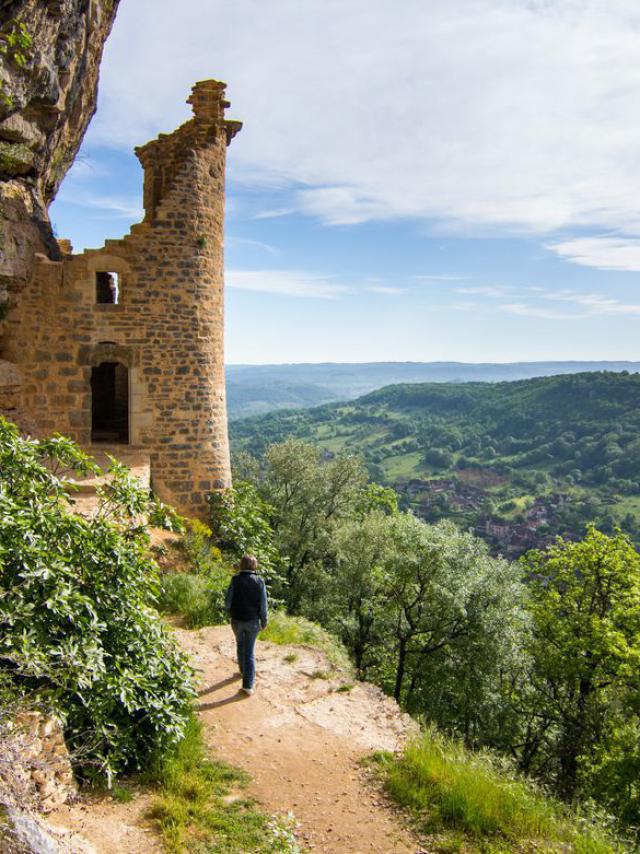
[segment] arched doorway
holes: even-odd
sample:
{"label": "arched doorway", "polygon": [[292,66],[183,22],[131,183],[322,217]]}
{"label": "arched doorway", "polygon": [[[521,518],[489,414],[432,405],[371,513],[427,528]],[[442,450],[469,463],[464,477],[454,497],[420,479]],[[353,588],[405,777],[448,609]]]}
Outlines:
{"label": "arched doorway", "polygon": [[91,369],[92,415],[92,442],[108,442],[129,444],[129,372],[126,366],[118,362],[109,362],[105,361]]}

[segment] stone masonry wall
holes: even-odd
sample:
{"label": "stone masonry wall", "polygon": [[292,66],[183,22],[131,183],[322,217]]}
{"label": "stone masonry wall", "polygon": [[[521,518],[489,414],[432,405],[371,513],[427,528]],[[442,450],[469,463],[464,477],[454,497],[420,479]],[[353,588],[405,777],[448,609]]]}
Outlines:
{"label": "stone masonry wall", "polygon": [[[241,126],[224,118],[224,86],[214,80],[195,85],[191,99],[196,116],[172,134],[163,136],[136,151],[145,169],[145,220],[121,240],[108,240],[103,248],[65,256],[58,262],[39,257],[34,277],[6,319],[5,357],[18,365],[23,378],[22,403],[43,432],[58,430],[85,446],[91,443],[91,368],[105,362],[123,363],[129,370],[130,444],[144,447],[151,456],[152,485],[158,496],[186,514],[206,518],[209,492],[230,485],[224,372],[223,313],[223,243],[226,145]],[[117,304],[96,303],[96,272],[118,272],[120,298]]]}

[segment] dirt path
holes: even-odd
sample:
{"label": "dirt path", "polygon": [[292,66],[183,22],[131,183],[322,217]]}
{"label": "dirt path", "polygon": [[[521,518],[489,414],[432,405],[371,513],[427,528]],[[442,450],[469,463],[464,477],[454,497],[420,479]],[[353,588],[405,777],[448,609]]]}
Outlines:
{"label": "dirt path", "polygon": [[[174,630],[181,645],[190,655],[199,675],[199,710],[207,743],[214,755],[249,772],[252,779],[248,790],[269,813],[284,815],[291,812],[299,823],[299,840],[304,850],[334,854],[418,854],[422,849],[404,828],[381,796],[368,784],[357,760],[376,749],[396,750],[416,725],[375,687],[360,683],[350,686],[345,675],[335,674],[327,680],[328,664],[322,652],[306,647],[285,647],[259,641],[256,652],[258,675],[254,696],[240,694],[232,632],[225,626],[196,631]],[[119,803],[110,798],[83,799],[57,810],[47,818],[60,835],[60,851],[71,854],[157,854],[164,848],[146,815],[152,796],[142,793],[129,803]]]}
{"label": "dirt path", "polygon": [[220,758],[246,769],[252,776],[250,791],[268,811],[281,814],[291,811],[301,824],[299,838],[306,848],[328,854],[359,854],[365,852],[412,854],[421,850],[380,797],[366,783],[357,759],[376,749],[397,749],[414,726],[408,717],[400,713],[396,704],[371,685],[356,684],[350,691],[337,691],[346,681],[344,677],[322,679],[328,668],[322,653],[305,647],[284,647],[262,642],[257,645],[258,678],[254,695],[249,699],[238,692],[240,684],[234,659],[234,644],[230,629],[218,627],[192,632],[176,631],[182,645],[188,651],[200,673],[200,714],[208,743]]}

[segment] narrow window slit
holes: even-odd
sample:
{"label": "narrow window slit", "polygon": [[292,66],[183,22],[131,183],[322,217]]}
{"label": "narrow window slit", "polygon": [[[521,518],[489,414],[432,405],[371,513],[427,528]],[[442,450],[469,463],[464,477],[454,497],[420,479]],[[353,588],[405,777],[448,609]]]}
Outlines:
{"label": "narrow window slit", "polygon": [[119,304],[119,275],[115,272],[100,271],[96,273],[96,302],[99,304]]}

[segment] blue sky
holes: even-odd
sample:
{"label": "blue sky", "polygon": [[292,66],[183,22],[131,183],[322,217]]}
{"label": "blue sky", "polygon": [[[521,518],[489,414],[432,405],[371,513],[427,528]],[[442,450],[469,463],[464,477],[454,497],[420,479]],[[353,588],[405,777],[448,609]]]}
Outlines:
{"label": "blue sky", "polygon": [[189,118],[186,100],[194,80],[212,77],[227,81],[232,116],[245,125],[229,150],[226,251],[227,359],[230,363],[411,360],[508,361],[564,359],[640,359],[640,57],[640,8],[635,0],[290,0],[181,0],[179,16],[169,0],[123,0],[104,57],[98,110],[77,160],[50,212],[59,236],[70,237],[77,251],[123,235],[141,216],[141,173],[132,148]]}

